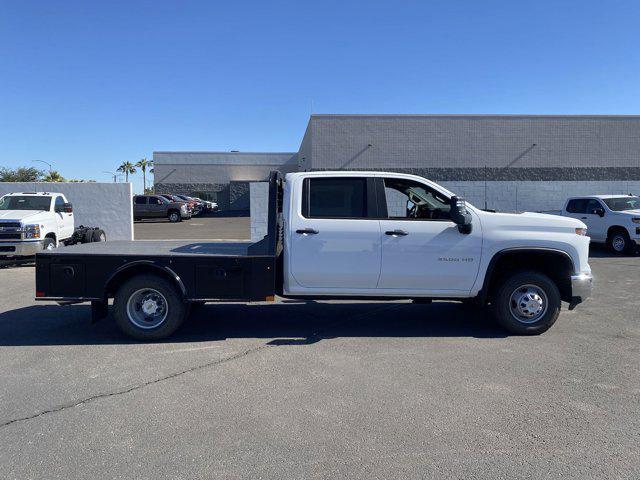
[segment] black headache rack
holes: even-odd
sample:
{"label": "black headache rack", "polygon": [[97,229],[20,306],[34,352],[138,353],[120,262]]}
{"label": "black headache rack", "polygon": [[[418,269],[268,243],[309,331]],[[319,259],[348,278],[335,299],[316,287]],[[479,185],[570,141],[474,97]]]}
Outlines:
{"label": "black headache rack", "polygon": [[36,254],[36,300],[51,300],[63,303],[93,302],[95,306],[105,305],[108,298],[114,294],[122,283],[137,274],[154,274],[163,276],[173,282],[187,301],[259,301],[272,300],[274,295],[282,287],[277,285],[279,258],[282,252],[280,229],[282,205],[282,176],[277,172],[271,172],[269,177],[268,208],[268,231],[265,237],[257,242],[157,241],[111,241],[78,245]]}

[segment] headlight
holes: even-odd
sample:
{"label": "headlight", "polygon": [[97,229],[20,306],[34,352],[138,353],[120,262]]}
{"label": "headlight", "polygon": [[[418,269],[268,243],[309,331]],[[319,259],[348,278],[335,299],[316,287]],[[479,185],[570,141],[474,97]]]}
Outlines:
{"label": "headlight", "polygon": [[35,239],[40,238],[40,226],[37,224],[33,224],[29,225],[25,225],[24,230],[26,239]]}
{"label": "headlight", "polygon": [[640,218],[636,217],[634,217],[633,219],[632,217],[632,222],[635,223],[640,224]]}
{"label": "headlight", "polygon": [[187,209],[186,205],[182,204],[181,206],[181,210],[183,211],[187,211]]}
{"label": "headlight", "polygon": [[575,233],[578,235],[585,236],[587,232],[587,228],[575,228]]}

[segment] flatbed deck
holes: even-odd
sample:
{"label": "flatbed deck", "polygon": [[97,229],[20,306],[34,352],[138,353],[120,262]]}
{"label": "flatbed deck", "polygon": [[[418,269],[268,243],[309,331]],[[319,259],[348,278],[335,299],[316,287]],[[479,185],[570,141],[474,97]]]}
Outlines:
{"label": "flatbed deck", "polygon": [[39,253],[40,256],[93,255],[101,255],[125,257],[129,256],[142,257],[147,256],[160,257],[169,256],[173,257],[178,256],[251,256],[251,247],[257,244],[251,241],[241,242],[209,242],[205,240],[190,240],[146,241],[140,240],[138,241],[118,241],[98,242],[62,247],[53,251]]}
{"label": "flatbed deck", "polygon": [[67,303],[89,301],[99,306],[103,314],[108,300],[132,277],[142,275],[155,275],[167,279],[180,290],[180,294],[185,301],[247,300],[251,301],[272,299],[276,291],[277,260],[282,248],[277,233],[278,193],[280,189],[280,178],[274,171],[269,178],[268,234],[258,242],[189,240],[116,241],[98,242],[70,246],[36,254],[36,299],[41,300],[53,300]]}

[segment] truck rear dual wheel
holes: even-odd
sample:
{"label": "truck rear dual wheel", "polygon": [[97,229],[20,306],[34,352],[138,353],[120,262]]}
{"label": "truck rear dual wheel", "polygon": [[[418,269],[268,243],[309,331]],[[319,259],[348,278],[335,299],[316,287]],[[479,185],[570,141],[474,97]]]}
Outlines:
{"label": "truck rear dual wheel", "polygon": [[188,312],[188,305],[183,301],[182,297],[173,284],[164,278],[149,274],[135,276],[124,283],[116,293],[113,306],[113,313],[117,325],[125,334],[136,339],[151,341],[163,339],[171,335],[180,327]]}
{"label": "truck rear dual wheel", "polygon": [[553,325],[559,316],[561,305],[560,293],[555,283],[547,276],[541,273],[533,271],[520,271],[504,279],[497,289],[492,303],[493,313],[498,323],[509,332],[520,335],[535,335],[543,333]]}

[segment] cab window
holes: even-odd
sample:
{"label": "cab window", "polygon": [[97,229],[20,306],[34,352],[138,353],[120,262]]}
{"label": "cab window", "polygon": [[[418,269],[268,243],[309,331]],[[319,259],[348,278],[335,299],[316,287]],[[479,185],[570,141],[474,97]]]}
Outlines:
{"label": "cab window", "polygon": [[586,208],[588,199],[574,199],[569,201],[566,208],[567,212],[572,213],[586,213]]}
{"label": "cab window", "polygon": [[593,199],[589,199],[586,205],[586,213],[589,214],[595,214],[595,210],[600,209],[602,208],[602,204],[597,200]]}
{"label": "cab window", "polygon": [[367,218],[367,183],[366,178],[346,177],[344,178],[307,178],[303,186],[303,215],[307,218]]}
{"label": "cab window", "polygon": [[141,205],[147,203],[147,199],[148,198],[139,196],[135,198],[135,204]]}
{"label": "cab window", "polygon": [[55,204],[54,209],[55,212],[60,212],[64,211],[64,207],[65,203],[62,197],[61,196],[57,196],[55,200]]}
{"label": "cab window", "polygon": [[397,178],[384,178],[384,187],[387,211],[387,218],[392,219],[423,220],[451,220],[449,199],[426,185],[420,183],[412,180]]}

